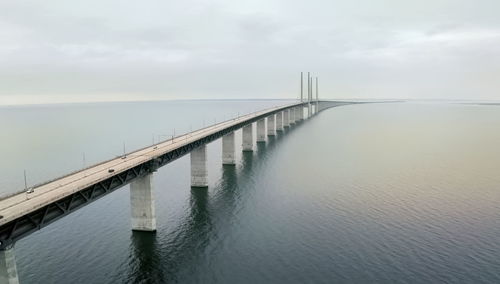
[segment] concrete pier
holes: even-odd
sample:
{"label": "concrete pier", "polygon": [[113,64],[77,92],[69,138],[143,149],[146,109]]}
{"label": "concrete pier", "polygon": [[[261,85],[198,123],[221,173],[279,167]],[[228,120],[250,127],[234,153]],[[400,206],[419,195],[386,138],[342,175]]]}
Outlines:
{"label": "concrete pier", "polygon": [[257,142],[265,142],[266,140],[266,126],[265,119],[262,119],[257,121]]}
{"label": "concrete pier", "polygon": [[191,187],[208,187],[208,182],[207,159],[207,145],[205,144],[195,149],[190,153],[191,161]]}
{"label": "concrete pier", "polygon": [[294,125],[296,120],[295,115],[295,110],[296,109],[293,108],[289,109],[289,117],[290,121],[288,122],[292,125],[293,123]]}
{"label": "concrete pier", "polygon": [[303,108],[301,107],[297,107],[296,109],[297,117],[298,121],[302,121],[303,119]]}
{"label": "concrete pier", "polygon": [[234,165],[235,163],[235,136],[234,132],[232,132],[222,137],[222,163],[226,165]]}
{"label": "concrete pier", "polygon": [[276,115],[276,131],[283,131],[283,112],[278,112]]}
{"label": "concrete pier", "polygon": [[245,151],[253,151],[253,129],[252,124],[248,124],[242,128],[242,150]]}
{"label": "concrete pier", "polygon": [[5,250],[0,251],[0,283],[11,284],[19,284],[16,265],[14,249],[14,246],[12,246]]}
{"label": "concrete pier", "polygon": [[289,110],[284,110],[283,113],[283,127],[288,127],[290,126],[289,121]]}
{"label": "concrete pier", "polygon": [[267,117],[267,135],[270,136],[275,136],[276,132],[275,134],[275,115],[273,114]]}
{"label": "concrete pier", "polygon": [[156,221],[153,188],[153,174],[151,173],[145,176],[135,179],[130,184],[131,217],[132,226],[132,230],[141,231],[156,231]]}

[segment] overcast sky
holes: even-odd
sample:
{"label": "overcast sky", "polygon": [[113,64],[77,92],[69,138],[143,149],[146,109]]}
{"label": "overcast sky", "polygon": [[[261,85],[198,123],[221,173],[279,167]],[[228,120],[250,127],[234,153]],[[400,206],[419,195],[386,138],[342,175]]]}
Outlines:
{"label": "overcast sky", "polygon": [[300,71],[311,71],[320,78],[320,96],[327,98],[395,98],[500,100],[500,0],[459,0],[379,1],[375,0],[343,1],[326,0],[290,1],[255,0],[177,1],[118,1],[94,0],[78,1],[0,0],[0,104],[43,103],[90,101],[211,98],[298,98]]}

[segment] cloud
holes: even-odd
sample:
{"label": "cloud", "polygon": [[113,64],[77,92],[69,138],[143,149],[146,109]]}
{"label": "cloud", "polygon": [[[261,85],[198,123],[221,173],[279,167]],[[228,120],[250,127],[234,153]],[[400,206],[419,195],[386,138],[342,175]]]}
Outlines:
{"label": "cloud", "polygon": [[91,0],[81,3],[59,1],[5,1],[0,3],[0,103],[40,103],[64,101],[127,100],[183,98],[203,98],[296,97],[298,93],[298,72],[311,70],[321,77],[322,95],[332,98],[339,97],[497,99],[500,51],[496,48],[500,43],[500,20],[495,13],[500,7],[500,2],[487,0],[476,2],[450,0],[406,2],[388,0],[384,1],[271,1],[141,1],[141,3]]}

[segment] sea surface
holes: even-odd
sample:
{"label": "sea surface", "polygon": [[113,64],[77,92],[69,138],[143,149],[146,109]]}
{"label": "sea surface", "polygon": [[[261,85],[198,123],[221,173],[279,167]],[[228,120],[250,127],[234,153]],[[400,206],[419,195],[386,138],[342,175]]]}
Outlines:
{"label": "sea surface", "polygon": [[[237,132],[237,166],[221,166],[221,140],[208,144],[209,189],[190,189],[189,154],[155,172],[154,181],[158,230],[155,234],[132,232],[130,228],[129,188],[126,186],[17,242],[15,247],[20,283],[357,283],[500,283],[500,106],[444,103],[378,103],[343,106],[329,109],[256,146],[253,153],[241,153],[241,131]],[[242,114],[290,102],[249,100],[245,101],[181,101],[0,107],[0,196],[24,189],[23,171],[26,170],[28,186],[121,154],[139,148],[176,135]]]}

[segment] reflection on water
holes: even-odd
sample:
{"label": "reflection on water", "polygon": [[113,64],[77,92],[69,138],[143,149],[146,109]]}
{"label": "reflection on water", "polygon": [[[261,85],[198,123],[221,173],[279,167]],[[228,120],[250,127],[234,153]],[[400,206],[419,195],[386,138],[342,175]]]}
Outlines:
{"label": "reflection on water", "polygon": [[[211,214],[229,218],[233,215],[234,203],[238,199],[236,167],[231,165],[222,165],[222,175],[215,189],[216,194],[210,199],[207,188],[191,188],[189,206],[191,212],[176,231],[176,235],[172,242],[158,247],[156,234],[144,232],[132,232],[133,255],[130,259],[129,275],[128,280],[133,283],[169,283],[177,280],[177,273],[181,267],[189,266],[197,260],[203,253],[209,242],[217,238],[211,219]],[[245,165],[240,168],[243,176],[251,171],[247,168],[251,165],[252,153],[244,154]]]}
{"label": "reflection on water", "polygon": [[162,256],[161,256],[155,233],[147,232],[132,231],[131,238],[131,255],[129,259],[129,273],[127,278],[127,282],[134,283],[165,283],[164,271],[160,268],[162,267],[161,262]]}

